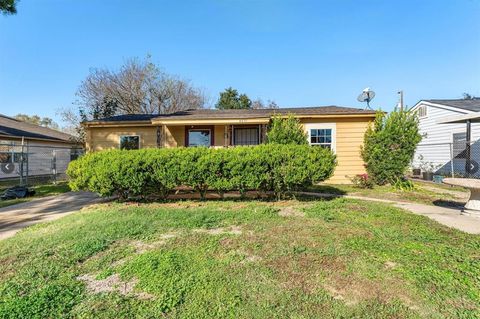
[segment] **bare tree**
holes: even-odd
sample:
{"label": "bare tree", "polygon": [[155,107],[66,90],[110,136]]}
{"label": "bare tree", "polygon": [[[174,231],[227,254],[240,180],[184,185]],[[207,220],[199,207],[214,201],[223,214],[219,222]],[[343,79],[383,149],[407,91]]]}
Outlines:
{"label": "bare tree", "polygon": [[92,69],[90,73],[80,86],[77,92],[78,99],[77,104],[86,111],[91,110],[108,101],[115,101],[117,107],[116,114],[128,114],[141,113],[152,114],[157,113],[161,114],[174,112],[187,109],[201,108],[205,106],[206,98],[201,90],[193,87],[190,81],[165,73],[147,59],[141,60],[133,58],[128,60],[117,72],[107,69]]}
{"label": "bare tree", "polygon": [[207,99],[203,91],[193,86],[190,81],[166,73],[158,67],[147,58],[141,60],[137,58],[128,59],[118,71],[104,68],[95,68],[90,70],[90,74],[81,83],[76,93],[77,99],[74,103],[78,108],[77,112],[67,109],[60,110],[63,120],[71,125],[79,127],[79,122],[83,121],[122,114],[166,114],[188,109],[205,108]]}
{"label": "bare tree", "polygon": [[267,100],[267,104],[264,103],[263,100],[259,99],[253,100],[251,108],[254,109],[265,109],[263,108],[270,109],[277,109],[279,108],[275,101],[269,100]]}

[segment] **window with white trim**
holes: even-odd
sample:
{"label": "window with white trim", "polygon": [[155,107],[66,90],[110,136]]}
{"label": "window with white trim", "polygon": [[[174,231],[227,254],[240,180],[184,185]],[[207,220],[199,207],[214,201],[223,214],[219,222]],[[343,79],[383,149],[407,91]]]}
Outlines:
{"label": "window with white trim", "polygon": [[332,149],[332,129],[310,129],[310,141],[309,141],[311,145],[318,146],[330,149]]}
{"label": "window with white trim", "polygon": [[139,136],[137,135],[123,135],[125,136],[120,136],[120,149],[125,150],[135,150],[140,148],[139,142],[140,144]]}

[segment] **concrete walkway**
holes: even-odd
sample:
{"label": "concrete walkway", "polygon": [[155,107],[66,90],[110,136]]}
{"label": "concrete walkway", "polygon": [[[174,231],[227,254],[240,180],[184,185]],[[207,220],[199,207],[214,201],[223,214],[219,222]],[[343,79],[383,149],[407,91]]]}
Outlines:
{"label": "concrete walkway", "polygon": [[5,207],[0,209],[0,240],[10,237],[23,228],[37,223],[57,219],[71,213],[79,210],[88,205],[105,201],[96,194],[88,192],[68,192],[63,194],[35,199],[31,201]]}
{"label": "concrete walkway", "polygon": [[306,192],[298,192],[298,194],[310,196],[326,198],[341,197],[386,203],[391,204],[395,206],[409,211],[416,214],[425,216],[446,226],[457,229],[470,234],[480,234],[480,218],[473,217],[461,214],[461,208],[449,208],[445,207],[422,204],[408,202],[396,201],[381,199],[361,196],[329,194],[324,193]]}

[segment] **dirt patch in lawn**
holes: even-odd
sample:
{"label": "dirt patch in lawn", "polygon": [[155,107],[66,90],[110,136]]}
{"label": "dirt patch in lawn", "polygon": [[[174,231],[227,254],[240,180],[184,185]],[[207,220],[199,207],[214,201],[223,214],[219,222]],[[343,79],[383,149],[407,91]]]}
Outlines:
{"label": "dirt patch in lawn", "polygon": [[[399,300],[406,306],[411,309],[426,314],[424,312],[407,292],[404,288],[404,283],[391,280],[379,280],[375,281],[355,276],[338,274],[327,277],[323,285],[323,287],[334,299],[343,301],[346,305],[353,306],[363,301],[375,299],[385,303],[395,300]],[[390,267],[394,266],[389,264]]]}
{"label": "dirt patch in lawn", "polygon": [[242,234],[242,230],[240,226],[231,226],[227,227],[214,228],[206,229],[195,229],[192,231],[199,233],[205,233],[211,235],[220,235],[225,234],[238,235]]}
{"label": "dirt patch in lawn", "polygon": [[150,299],[154,297],[153,295],[143,292],[134,292],[134,288],[138,280],[134,279],[127,281],[123,281],[118,274],[114,274],[104,279],[97,279],[92,275],[85,274],[77,277],[77,280],[83,281],[86,285],[87,290],[92,293],[96,294],[104,292],[117,292],[122,295],[127,296],[129,295],[134,296],[139,299]]}
{"label": "dirt patch in lawn", "polygon": [[153,249],[157,248],[166,244],[168,240],[174,238],[178,236],[178,233],[168,233],[166,234],[162,234],[158,239],[158,240],[151,242],[147,242],[136,240],[138,241],[132,241],[131,244],[135,249],[136,254],[140,254]]}
{"label": "dirt patch in lawn", "polygon": [[278,212],[279,216],[286,217],[304,217],[305,215],[305,213],[291,206],[288,206],[283,208]]}

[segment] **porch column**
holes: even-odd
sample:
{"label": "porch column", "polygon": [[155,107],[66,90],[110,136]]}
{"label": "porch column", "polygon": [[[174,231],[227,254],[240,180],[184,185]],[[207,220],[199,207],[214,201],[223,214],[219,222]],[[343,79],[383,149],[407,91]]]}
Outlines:
{"label": "porch column", "polygon": [[232,146],[233,144],[232,133],[233,135],[233,125],[225,125],[224,128],[224,145],[225,147]]}
{"label": "porch column", "polygon": [[260,126],[259,124],[260,138],[260,144],[262,144],[266,142],[267,125],[265,124],[261,124]]}
{"label": "porch column", "polygon": [[228,147],[229,145],[229,138],[230,140],[229,133],[229,125],[224,125],[224,147]]}
{"label": "porch column", "polygon": [[161,148],[162,146],[163,126],[157,126],[156,129],[156,144],[157,148]]}

